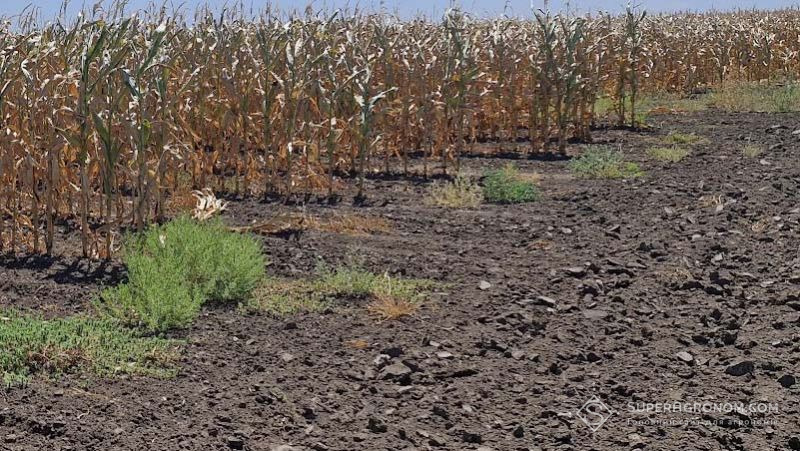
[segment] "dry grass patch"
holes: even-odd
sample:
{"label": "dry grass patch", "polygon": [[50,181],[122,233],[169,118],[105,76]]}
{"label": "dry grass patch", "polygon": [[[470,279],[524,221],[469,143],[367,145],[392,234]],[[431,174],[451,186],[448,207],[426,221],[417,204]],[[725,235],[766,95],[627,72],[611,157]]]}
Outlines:
{"label": "dry grass patch", "polygon": [[757,144],[752,143],[748,143],[743,146],[741,151],[743,156],[747,158],[756,158],[764,153],[764,148]]}
{"label": "dry grass patch", "polygon": [[268,279],[255,290],[250,300],[244,307],[247,311],[256,312],[263,311],[279,316],[285,316],[303,312],[315,312],[324,310],[329,304],[328,300],[315,290],[313,283],[303,280],[292,280]]}
{"label": "dry grass patch", "polygon": [[763,218],[753,223],[750,227],[751,231],[757,234],[763,233],[769,230],[771,222],[769,218]]}
{"label": "dry grass patch", "polygon": [[364,350],[370,348],[369,342],[363,339],[352,339],[354,340],[349,340],[344,343],[347,347],[358,350]]}
{"label": "dry grass patch", "polygon": [[657,280],[663,284],[670,286],[680,286],[694,279],[692,273],[684,267],[679,266],[666,269],[655,274]]}
{"label": "dry grass patch", "polygon": [[484,197],[481,187],[476,183],[464,176],[459,175],[451,182],[440,184],[434,184],[429,190],[428,195],[426,200],[428,204],[441,207],[450,208],[477,208],[482,202]]}
{"label": "dry grass patch", "polygon": [[309,230],[314,230],[347,235],[360,236],[378,233],[388,233],[391,229],[391,222],[381,217],[348,214],[338,215],[328,218],[317,218],[305,213],[290,213],[280,213],[265,221],[251,226],[231,228],[232,230],[266,235],[297,235]]}
{"label": "dry grass patch", "polygon": [[725,201],[723,195],[703,195],[698,200],[698,205],[702,208],[706,208],[713,207],[717,208],[724,205]]}
{"label": "dry grass patch", "polygon": [[689,155],[690,152],[684,148],[676,146],[670,147],[655,147],[648,149],[647,154],[658,161],[675,163],[680,161]]}
{"label": "dry grass patch", "polygon": [[368,311],[383,320],[395,319],[412,314],[434,286],[434,282],[423,279],[409,279],[383,274],[376,274],[355,266],[343,266],[334,268],[318,268],[316,278],[300,280],[282,280],[268,279],[254,293],[251,300],[243,307],[250,312],[262,311],[282,316],[303,312],[321,311],[343,300],[369,299]]}
{"label": "dry grass patch", "polygon": [[388,296],[378,296],[370,303],[367,308],[370,313],[378,317],[380,321],[393,320],[412,315],[419,309],[419,304],[406,299],[400,299]]}
{"label": "dry grass patch", "polygon": [[673,131],[663,138],[662,142],[669,145],[675,145],[679,146],[686,145],[706,144],[709,142],[707,138],[701,136],[694,133],[687,133],[675,132]]}

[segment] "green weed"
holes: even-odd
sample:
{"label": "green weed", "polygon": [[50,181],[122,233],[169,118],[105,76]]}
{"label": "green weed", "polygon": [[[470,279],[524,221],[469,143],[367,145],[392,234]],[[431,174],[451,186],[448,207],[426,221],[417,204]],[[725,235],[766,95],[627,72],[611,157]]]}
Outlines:
{"label": "green weed", "polygon": [[320,311],[343,299],[367,298],[373,300],[388,300],[416,305],[426,296],[427,292],[435,286],[434,282],[423,279],[407,279],[384,274],[376,274],[354,265],[346,265],[333,268],[322,266],[318,268],[316,277],[306,280],[280,280],[268,279],[256,290],[245,308],[250,311],[263,311],[281,316],[304,311]]}
{"label": "green weed", "polygon": [[506,204],[512,204],[530,202],[535,201],[539,196],[539,191],[535,183],[522,177],[517,168],[511,165],[504,166],[504,168],[490,171],[486,174],[484,181],[484,196],[486,200],[493,203]]}
{"label": "green weed", "polygon": [[129,237],[126,243],[123,258],[128,270],[128,283],[104,290],[97,304],[101,311],[128,324],[143,327],[150,331],[159,332],[174,328],[187,327],[195,319],[203,304],[210,302],[228,303],[245,301],[262,280],[266,264],[261,247],[252,236],[230,232],[218,221],[198,222],[188,218],[179,218],[163,226],[154,226],[143,234]]}
{"label": "green weed", "polygon": [[580,156],[570,161],[569,166],[572,171],[579,177],[605,179],[632,178],[641,176],[644,174],[637,164],[625,161],[623,154],[607,146],[589,146],[589,148]]}
{"label": "green weed", "polygon": [[113,321],[76,317],[47,320],[38,317],[22,315],[14,311],[1,311],[0,316],[0,345],[4,349],[0,356],[0,369],[5,386],[23,385],[32,377],[38,374],[53,376],[77,372],[87,369],[100,376],[113,376],[117,374],[136,374],[167,378],[177,372],[171,365],[178,359],[178,342],[152,337],[141,337],[133,330],[122,328]]}

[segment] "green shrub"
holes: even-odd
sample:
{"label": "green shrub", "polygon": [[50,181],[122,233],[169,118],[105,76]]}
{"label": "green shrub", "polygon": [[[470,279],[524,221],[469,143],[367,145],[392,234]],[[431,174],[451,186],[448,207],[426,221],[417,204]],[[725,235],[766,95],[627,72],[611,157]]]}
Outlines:
{"label": "green shrub", "polygon": [[142,327],[149,331],[163,331],[175,328],[189,327],[197,316],[204,301],[202,294],[199,290],[192,288],[188,281],[187,269],[183,261],[165,256],[158,257],[139,251],[126,252],[125,260],[129,277],[128,283],[104,290],[101,294],[100,310],[130,326]]}
{"label": "green shrub", "polygon": [[112,376],[119,373],[138,374],[162,377],[172,376],[176,371],[170,366],[178,357],[178,342],[152,337],[140,337],[132,330],[123,328],[111,321],[76,317],[45,320],[38,317],[22,315],[14,311],[0,311],[0,345],[4,351],[0,355],[0,369],[5,386],[24,385],[33,375],[42,374],[57,376],[63,374],[77,372],[87,369],[101,376]]}
{"label": "green shrub", "polygon": [[261,247],[253,237],[228,231],[219,221],[201,223],[188,218],[179,218],[163,226],[154,226],[143,234],[128,238],[123,256],[129,275],[129,283],[103,291],[99,304],[102,311],[129,324],[140,325],[151,331],[162,331],[191,324],[203,304],[210,302],[226,303],[244,301],[258,285],[264,275],[265,261]]}
{"label": "green shrub", "polygon": [[592,146],[580,156],[570,161],[569,166],[572,171],[580,177],[593,178],[603,178],[610,179],[639,177],[643,174],[638,165],[631,162],[626,162],[622,153],[607,146]]}
{"label": "green shrub", "polygon": [[509,204],[522,203],[535,201],[538,197],[538,189],[535,183],[523,178],[515,167],[511,165],[508,165],[501,169],[490,171],[486,174],[484,182],[484,195],[485,199],[492,203]]}

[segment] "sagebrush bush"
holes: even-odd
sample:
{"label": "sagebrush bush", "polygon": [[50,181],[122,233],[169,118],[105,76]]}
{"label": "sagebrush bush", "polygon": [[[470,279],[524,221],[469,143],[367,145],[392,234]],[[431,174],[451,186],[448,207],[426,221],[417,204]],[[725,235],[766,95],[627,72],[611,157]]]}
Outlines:
{"label": "sagebrush bush", "polygon": [[640,177],[643,174],[638,165],[634,163],[625,161],[624,156],[621,152],[616,151],[609,147],[600,145],[601,146],[591,146],[580,156],[570,161],[569,166],[574,173],[579,176],[589,178],[607,178],[607,179]]}
{"label": "sagebrush bush", "polygon": [[208,302],[232,303],[246,300],[264,276],[265,262],[261,247],[253,237],[228,231],[219,221],[200,222],[187,218],[179,218],[163,226],[154,226],[143,234],[129,237],[125,246],[123,259],[128,269],[128,283],[103,291],[99,304],[101,310],[127,323],[139,325],[153,331],[163,331],[172,328],[188,326],[198,314],[202,305]]}
{"label": "sagebrush bush", "polygon": [[492,203],[511,204],[529,202],[535,201],[538,197],[539,193],[538,189],[535,183],[522,177],[517,168],[511,165],[508,165],[501,169],[489,171],[486,175],[484,181],[484,195],[485,199]]}
{"label": "sagebrush bush", "polygon": [[141,327],[149,331],[163,331],[175,328],[188,327],[198,315],[204,299],[191,289],[179,266],[170,266],[163,261],[142,255],[135,255],[128,259],[129,282],[104,290],[101,294],[100,310],[130,326]]}

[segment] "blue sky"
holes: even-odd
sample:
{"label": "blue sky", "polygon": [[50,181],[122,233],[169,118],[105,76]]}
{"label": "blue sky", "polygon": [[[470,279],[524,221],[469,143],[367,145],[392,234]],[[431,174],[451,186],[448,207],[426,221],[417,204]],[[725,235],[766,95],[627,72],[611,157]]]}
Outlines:
{"label": "blue sky", "polygon": [[[378,9],[384,8],[391,12],[398,12],[405,17],[413,16],[418,12],[431,16],[438,16],[449,6],[450,0],[290,0],[272,0],[272,4],[283,10],[302,9],[311,1],[316,6],[338,7],[359,5],[363,8]],[[799,5],[800,0],[640,0],[636,2],[650,11],[701,10],[711,9],[726,10],[740,8],[752,8],[769,9]],[[530,10],[531,0],[460,0],[464,8],[479,15],[492,15],[501,14],[506,3],[516,15],[524,15]],[[41,9],[43,18],[51,18],[58,10],[62,0],[0,0],[0,15],[10,16],[19,13],[26,5],[32,5]],[[567,2],[572,8],[581,11],[594,10],[618,11],[624,8],[626,0],[551,0],[551,9],[563,8]],[[202,3],[207,3],[212,6],[221,6],[225,0],[168,0],[177,5],[184,4],[191,9]],[[130,5],[134,8],[141,8],[148,4],[150,0],[130,0]],[[72,9],[79,8],[82,3],[93,4],[96,0],[71,0]],[[245,4],[253,4],[257,9],[267,1],[263,0],[245,0]],[[536,8],[543,6],[543,0],[532,0]]]}

